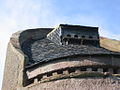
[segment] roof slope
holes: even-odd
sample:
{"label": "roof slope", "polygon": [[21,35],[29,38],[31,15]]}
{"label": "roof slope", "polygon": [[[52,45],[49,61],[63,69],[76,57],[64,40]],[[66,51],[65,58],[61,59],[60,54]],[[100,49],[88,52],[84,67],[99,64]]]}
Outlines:
{"label": "roof slope", "polygon": [[95,54],[96,56],[96,54],[103,55],[110,55],[108,54],[120,55],[120,53],[110,51],[106,49],[99,47],[101,48],[91,46],[79,45],[58,45],[51,41],[45,38],[45,39],[38,40],[34,41],[30,41],[24,44],[26,45],[23,45],[23,50],[25,54],[27,54],[30,60],[31,64],[32,64],[40,62],[44,62],[54,59],[64,57],[76,55],[91,55]]}
{"label": "roof slope", "polygon": [[113,51],[120,52],[120,41],[112,39],[106,38],[107,37],[102,37],[101,36],[100,41],[101,46],[109,50]]}

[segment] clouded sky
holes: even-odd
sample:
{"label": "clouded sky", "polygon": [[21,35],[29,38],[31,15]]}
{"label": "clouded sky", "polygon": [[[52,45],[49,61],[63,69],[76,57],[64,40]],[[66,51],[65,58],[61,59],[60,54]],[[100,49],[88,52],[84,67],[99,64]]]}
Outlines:
{"label": "clouded sky", "polygon": [[31,28],[42,27],[54,27],[60,24],[61,23],[74,24],[83,25],[94,26],[98,26],[99,28],[100,35],[103,36],[111,38],[120,40],[120,32],[119,28],[120,24],[120,0],[0,0],[0,87],[1,87],[3,71],[4,63],[5,59],[6,51],[7,44],[12,33],[17,32],[17,31]]}

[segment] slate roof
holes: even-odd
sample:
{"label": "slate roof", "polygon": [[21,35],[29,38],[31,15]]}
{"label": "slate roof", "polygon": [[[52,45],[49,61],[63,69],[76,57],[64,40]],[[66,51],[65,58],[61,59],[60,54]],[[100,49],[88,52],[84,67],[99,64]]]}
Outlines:
{"label": "slate roof", "polygon": [[29,61],[29,66],[31,66],[35,64],[46,62],[54,59],[59,58],[70,56],[77,55],[98,55],[96,54],[101,55],[120,55],[120,53],[110,51],[106,49],[99,47],[101,48],[97,47],[90,46],[80,45],[58,45],[51,41],[45,38],[44,39],[33,41],[35,40],[31,40],[23,44],[22,48],[24,52],[29,58],[30,62]]}

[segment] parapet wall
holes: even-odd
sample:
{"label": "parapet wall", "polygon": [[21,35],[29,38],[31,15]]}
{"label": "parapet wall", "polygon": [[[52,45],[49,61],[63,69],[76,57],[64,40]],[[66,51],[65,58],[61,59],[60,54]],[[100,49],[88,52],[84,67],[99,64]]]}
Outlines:
{"label": "parapet wall", "polygon": [[23,89],[23,83],[24,79],[23,77],[23,73],[25,66],[26,63],[28,58],[27,57],[22,50],[21,47],[24,42],[28,40],[35,39],[39,39],[45,37],[47,33],[51,31],[53,29],[49,28],[50,29],[46,28],[47,29],[41,28],[43,29],[34,29],[22,31],[20,31],[16,33],[14,33],[10,39],[9,43],[8,44],[6,59],[5,64],[4,76],[3,81],[2,90],[21,90],[25,90],[25,88]]}

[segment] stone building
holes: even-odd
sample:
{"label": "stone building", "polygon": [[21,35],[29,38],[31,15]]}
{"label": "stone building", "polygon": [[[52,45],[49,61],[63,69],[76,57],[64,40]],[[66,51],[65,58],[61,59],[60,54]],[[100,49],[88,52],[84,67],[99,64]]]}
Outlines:
{"label": "stone building", "polygon": [[45,28],[31,29],[23,31],[18,32],[12,35],[12,36],[8,45],[4,74],[3,85],[2,90],[120,90],[120,53],[118,52],[111,51],[100,46],[100,40],[98,31],[98,27],[93,27],[74,25],[60,24],[58,27],[54,28]]}

